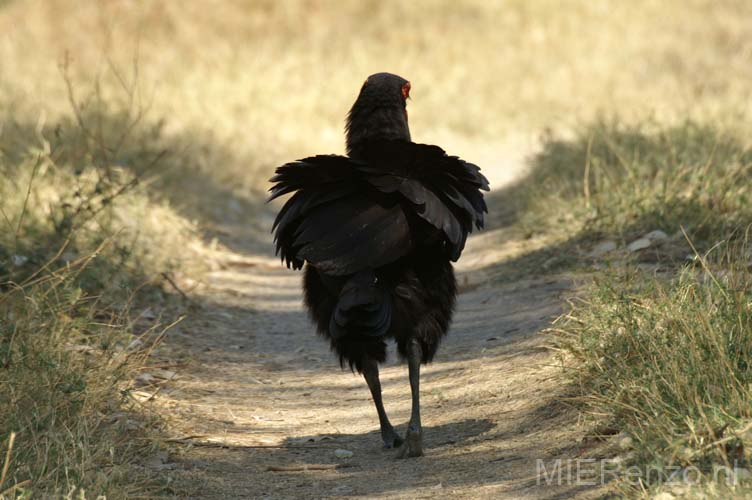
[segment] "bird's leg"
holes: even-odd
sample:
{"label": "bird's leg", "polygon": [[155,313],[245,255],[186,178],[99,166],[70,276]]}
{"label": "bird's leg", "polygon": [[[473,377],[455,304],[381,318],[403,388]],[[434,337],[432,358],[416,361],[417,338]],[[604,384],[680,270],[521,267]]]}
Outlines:
{"label": "bird's leg", "polygon": [[423,456],[422,441],[422,430],[420,414],[419,389],[420,369],[420,363],[422,355],[422,351],[420,346],[416,340],[411,340],[407,347],[408,354],[407,358],[408,362],[412,399],[412,406],[411,415],[404,443],[397,454],[397,458],[415,457]]}
{"label": "bird's leg", "polygon": [[381,433],[385,449],[389,449],[400,446],[403,441],[397,434],[389,421],[383,405],[381,388],[378,365],[376,361],[369,359],[365,364],[362,372],[370,390],[379,418]]}

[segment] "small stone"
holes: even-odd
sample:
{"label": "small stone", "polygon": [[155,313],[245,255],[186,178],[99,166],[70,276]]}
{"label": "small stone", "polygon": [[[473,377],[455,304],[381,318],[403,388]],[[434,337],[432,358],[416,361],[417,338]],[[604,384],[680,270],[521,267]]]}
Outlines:
{"label": "small stone", "polygon": [[668,492],[662,492],[653,496],[653,500],[674,500],[675,498],[676,497],[672,494]]}
{"label": "small stone", "polygon": [[79,258],[78,254],[72,251],[66,251],[60,256],[60,260],[66,264],[74,261],[78,259]]}
{"label": "small stone", "polygon": [[613,251],[617,248],[617,244],[611,240],[604,240],[597,244],[591,251],[587,256],[594,257],[600,257],[607,253]]}
{"label": "small stone", "polygon": [[133,398],[140,402],[146,402],[152,399],[154,395],[150,393],[145,391],[141,391],[137,390],[138,391],[131,391],[130,394]]}
{"label": "small stone", "polygon": [[668,238],[668,235],[664,232],[660,230],[654,230],[644,235],[643,238],[650,240],[652,242],[657,241],[664,240]]}
{"label": "small stone", "polygon": [[243,207],[240,202],[236,199],[234,198],[230,198],[228,202],[228,209],[240,215],[243,211]]}
{"label": "small stone", "polygon": [[19,267],[23,265],[29,260],[28,257],[21,255],[13,255],[12,258],[12,262],[14,266]]}
{"label": "small stone", "polygon": [[135,378],[136,383],[141,386],[146,386],[155,384],[157,382],[157,378],[152,375],[153,374],[147,373],[142,373]]}
{"label": "small stone", "polygon": [[154,378],[168,380],[172,380],[176,378],[177,374],[173,371],[162,369],[152,369],[152,374]]}
{"label": "small stone", "polygon": [[623,450],[628,450],[632,448],[634,444],[633,438],[627,435],[623,435],[619,437],[618,444],[619,448]]}
{"label": "small stone", "polygon": [[735,468],[734,471],[734,477],[736,482],[744,481],[748,480],[752,477],[752,473],[749,469],[743,468]]}
{"label": "small stone", "polygon": [[144,466],[151,468],[157,468],[168,462],[168,453],[163,451],[159,451],[150,457],[145,460]]}
{"label": "small stone", "polygon": [[689,447],[684,446],[678,449],[676,453],[677,457],[685,461],[686,462],[690,462],[694,458],[695,454],[694,450]]}
{"label": "small stone", "polygon": [[129,351],[134,351],[144,346],[144,342],[139,339],[135,339],[127,346],[126,350]]}
{"label": "small stone", "polygon": [[335,456],[342,459],[349,458],[353,457],[354,453],[352,451],[344,449],[336,449],[334,452]]}
{"label": "small stone", "polygon": [[143,428],[143,424],[137,421],[130,419],[126,419],[124,423],[123,424],[125,429],[129,431],[133,431],[138,430]]}
{"label": "small stone", "polygon": [[153,320],[157,318],[157,316],[150,308],[146,308],[139,314],[139,318],[147,320]]}
{"label": "small stone", "polygon": [[630,252],[635,252],[647,248],[651,246],[651,240],[644,238],[639,238],[628,245],[627,248]]}

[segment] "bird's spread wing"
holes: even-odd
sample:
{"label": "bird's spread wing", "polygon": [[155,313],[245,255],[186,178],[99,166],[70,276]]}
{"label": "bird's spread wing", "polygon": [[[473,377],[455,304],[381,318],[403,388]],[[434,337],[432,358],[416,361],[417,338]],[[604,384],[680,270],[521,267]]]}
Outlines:
{"label": "bird's spread wing", "polygon": [[450,258],[454,261],[458,259],[464,247],[468,234],[472,232],[474,226],[481,230],[487,208],[481,190],[489,191],[488,181],[480,172],[480,168],[453,156],[448,156],[440,147],[403,141],[382,141],[373,144],[365,153],[366,166],[361,168],[369,183],[383,193],[397,192],[412,203],[415,213],[426,222],[444,234]]}
{"label": "bird's spread wing", "polygon": [[289,193],[294,193],[281,209],[274,223],[276,250],[288,267],[299,269],[307,260],[325,273],[336,275],[351,274],[367,268],[376,268],[394,261],[410,252],[419,242],[416,224],[430,227],[441,234],[450,259],[457,260],[473,227],[481,228],[486,207],[481,190],[488,190],[488,183],[477,166],[447,155],[441,148],[404,141],[385,141],[372,144],[361,161],[333,155],[311,157],[279,167],[273,177],[270,200]]}

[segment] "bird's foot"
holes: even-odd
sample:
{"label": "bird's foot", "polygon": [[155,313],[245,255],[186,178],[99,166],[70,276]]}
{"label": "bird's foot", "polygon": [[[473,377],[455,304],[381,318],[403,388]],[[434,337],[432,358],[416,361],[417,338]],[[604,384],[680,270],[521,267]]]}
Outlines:
{"label": "bird's foot", "polygon": [[383,448],[386,449],[399,448],[403,444],[403,440],[396,432],[391,426],[382,430],[381,432],[383,443]]}
{"label": "bird's foot", "polygon": [[400,458],[418,457],[423,456],[422,437],[422,430],[419,426],[408,425],[408,428],[404,442],[399,449],[396,457],[402,459]]}

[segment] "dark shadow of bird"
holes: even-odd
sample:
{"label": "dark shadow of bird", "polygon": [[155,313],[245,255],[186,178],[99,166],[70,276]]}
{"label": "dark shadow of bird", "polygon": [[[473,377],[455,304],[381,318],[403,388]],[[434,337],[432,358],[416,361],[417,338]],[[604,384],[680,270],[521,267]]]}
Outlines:
{"label": "dark shadow of bird", "polygon": [[[457,288],[451,261],[457,261],[473,228],[482,228],[487,209],[481,190],[489,190],[488,182],[477,166],[445,153],[439,146],[411,143],[406,106],[411,83],[396,75],[381,72],[367,78],[347,118],[347,157],[335,155],[314,156],[277,167],[269,200],[292,193],[273,223],[276,251],[289,268],[304,268],[305,302],[319,333],[329,340],[341,363],[363,374],[371,392],[378,414],[385,448],[399,447],[398,458],[423,455],[419,397],[419,364],[431,362],[451,323]],[[405,439],[397,435],[389,421],[382,402],[378,365],[386,360],[386,341],[389,337],[396,341],[399,355],[407,360],[412,394],[412,411]]]}

